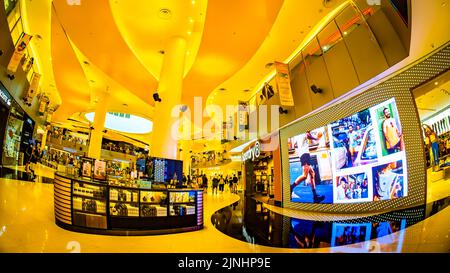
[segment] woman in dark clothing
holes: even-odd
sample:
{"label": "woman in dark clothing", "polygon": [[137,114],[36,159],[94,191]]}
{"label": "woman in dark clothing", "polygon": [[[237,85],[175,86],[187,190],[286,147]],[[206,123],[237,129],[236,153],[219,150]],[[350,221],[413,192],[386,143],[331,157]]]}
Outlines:
{"label": "woman in dark clothing", "polygon": [[[27,149],[26,155],[27,154],[29,154],[29,159],[26,166],[26,170],[27,174],[31,173],[31,180],[35,181],[35,173],[34,171],[35,165],[37,162],[39,156],[38,153],[36,146],[32,145],[30,145]],[[31,149],[31,152],[28,151]],[[31,164],[32,163],[34,164]]]}

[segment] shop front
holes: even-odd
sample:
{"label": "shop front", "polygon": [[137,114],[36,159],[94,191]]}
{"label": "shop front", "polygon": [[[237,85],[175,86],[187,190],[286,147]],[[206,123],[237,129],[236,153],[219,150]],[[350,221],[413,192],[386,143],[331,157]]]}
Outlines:
{"label": "shop front", "polygon": [[243,166],[243,177],[245,192],[245,196],[252,196],[265,202],[280,205],[281,203],[281,181],[280,177],[281,173],[280,166],[280,161],[278,143],[278,133],[277,133],[267,138],[256,140],[246,144],[242,149],[241,155],[241,159]]}
{"label": "shop front", "polygon": [[198,230],[203,228],[203,191],[195,188],[171,188],[175,178],[181,176],[182,168],[182,161],[157,158],[152,158],[151,163],[152,167],[147,176],[141,178],[124,174],[118,176],[108,175],[107,162],[84,157],[78,167],[67,168],[65,172],[56,172],[54,182],[54,201],[55,221],[57,225],[65,229],[85,233],[128,236],[137,235],[163,234]]}
{"label": "shop front", "polygon": [[2,149],[1,154],[2,165],[12,165],[23,164],[23,154],[30,143],[31,143],[34,129],[34,122],[23,110],[6,89],[3,84],[0,84],[1,110],[0,127],[4,132],[4,136],[2,136],[2,141],[1,145]]}

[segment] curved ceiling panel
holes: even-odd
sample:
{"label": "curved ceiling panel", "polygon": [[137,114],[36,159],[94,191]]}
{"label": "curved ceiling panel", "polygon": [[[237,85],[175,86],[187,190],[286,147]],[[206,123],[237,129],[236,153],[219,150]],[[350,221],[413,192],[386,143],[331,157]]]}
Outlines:
{"label": "curved ceiling panel", "polygon": [[[317,27],[317,24],[329,22],[328,18],[331,13],[335,13],[335,9],[340,7],[347,0],[335,0],[331,2],[325,7],[321,1],[299,0],[289,0],[285,1],[271,30],[269,35],[248,63],[238,72],[220,86],[227,89],[223,92],[217,89],[211,94],[209,99],[212,104],[223,105],[232,105],[236,104],[238,100],[248,101],[251,95],[255,94],[261,86],[261,82],[274,70],[274,66],[267,65],[277,61],[289,61],[290,58],[309,37]],[[249,90],[253,92],[247,92],[243,90]]]}
{"label": "curved ceiling panel", "polygon": [[238,71],[248,62],[258,49],[269,33],[280,9],[284,0],[249,0],[245,1],[215,0],[208,2],[208,5],[203,33],[202,41],[194,64],[184,81],[182,101],[193,109],[193,97],[198,96],[203,97],[203,105],[206,101],[206,98],[211,91]]}
{"label": "curved ceiling panel", "polygon": [[83,1],[81,5],[69,5],[71,1],[61,0],[54,0],[53,3],[57,13],[58,18],[72,41],[83,53],[86,57],[106,74],[120,84],[128,89],[150,105],[154,104],[151,94],[153,90],[156,90],[157,84],[155,79],[140,62],[133,53],[123,39],[114,21],[108,0]]}
{"label": "curved ceiling panel", "polygon": [[88,109],[90,104],[90,88],[81,66],[71,46],[69,41],[55,15],[55,10],[52,8],[51,31],[51,40],[52,42],[51,49],[53,65],[53,72],[56,85],[62,99],[62,103],[53,116],[53,120],[62,121],[70,117],[73,113]]}
{"label": "curved ceiling panel", "polygon": [[62,104],[61,98],[55,84],[51,59],[51,22],[52,0],[42,0],[40,1],[22,1],[21,4],[22,20],[24,31],[34,36],[30,43],[30,48],[34,58],[34,62],[37,67],[37,71],[42,75],[40,83],[40,87],[51,99],[50,104],[53,106]]}
{"label": "curved ceiling panel", "polygon": [[185,0],[181,1],[153,0],[154,1],[142,0],[134,0],[131,6],[129,0],[109,0],[110,5],[113,16],[122,36],[136,56],[151,73],[158,79],[160,74],[164,55],[160,52],[165,50],[165,42],[172,37],[179,36],[187,40],[185,75],[193,63],[201,41],[207,1],[205,0],[189,1]]}
{"label": "curved ceiling panel", "polygon": [[[108,111],[135,114],[142,116],[149,119],[153,116],[153,108],[147,103],[130,91],[118,83],[107,75],[94,64],[87,64],[83,63],[82,67],[91,89],[91,106],[88,110],[95,111],[96,104],[103,95],[105,91],[112,97],[108,106]],[[72,43],[72,48],[76,55],[80,63],[88,58]]]}

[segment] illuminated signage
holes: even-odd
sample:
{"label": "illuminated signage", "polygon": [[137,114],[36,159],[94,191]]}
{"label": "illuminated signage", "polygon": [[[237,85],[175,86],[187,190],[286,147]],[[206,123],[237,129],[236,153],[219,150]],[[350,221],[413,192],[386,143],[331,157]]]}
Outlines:
{"label": "illuminated signage", "polygon": [[259,141],[256,141],[254,145],[249,148],[249,150],[248,150],[242,154],[242,161],[244,162],[250,159],[253,161],[260,156],[261,149],[261,145]]}
{"label": "illuminated signage", "polygon": [[9,95],[5,90],[1,89],[0,90],[0,98],[9,108],[11,105],[11,99]]}

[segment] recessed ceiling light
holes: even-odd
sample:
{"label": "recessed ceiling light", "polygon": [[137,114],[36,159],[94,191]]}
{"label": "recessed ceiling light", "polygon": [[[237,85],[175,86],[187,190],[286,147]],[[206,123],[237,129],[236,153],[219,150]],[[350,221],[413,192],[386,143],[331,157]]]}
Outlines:
{"label": "recessed ceiling light", "polygon": [[157,52],[163,55],[165,54],[165,51],[164,50],[160,50]]}
{"label": "recessed ceiling light", "polygon": [[171,18],[171,10],[167,8],[161,8],[159,11],[159,17],[163,19],[167,19],[166,20]]}
{"label": "recessed ceiling light", "polygon": [[87,61],[84,61],[84,64],[89,65],[91,64]]}
{"label": "recessed ceiling light", "polygon": [[270,62],[266,64],[265,67],[266,69],[267,67],[267,69],[272,67],[274,64],[273,62]]}
{"label": "recessed ceiling light", "polygon": [[243,92],[250,92],[252,90],[248,89],[244,89]]}
{"label": "recessed ceiling light", "polygon": [[436,81],[435,83],[434,81],[434,85],[438,85],[440,83]]}
{"label": "recessed ceiling light", "polygon": [[220,91],[225,91],[226,89],[227,88],[223,88],[223,87],[218,90]]}
{"label": "recessed ceiling light", "polygon": [[128,107],[128,104],[124,103],[122,105],[126,107]]}

